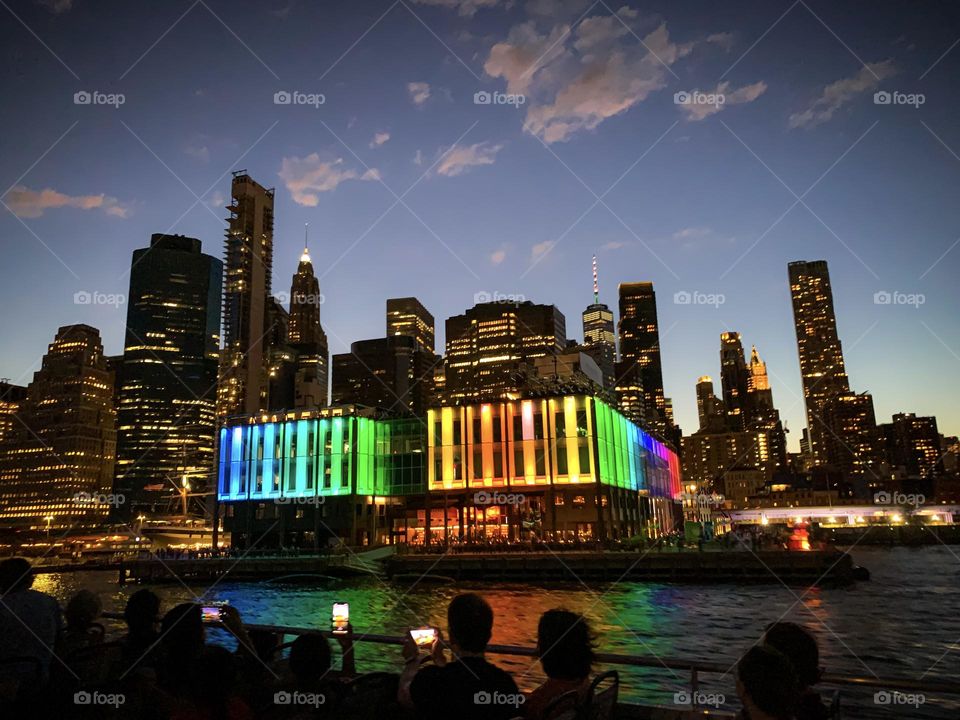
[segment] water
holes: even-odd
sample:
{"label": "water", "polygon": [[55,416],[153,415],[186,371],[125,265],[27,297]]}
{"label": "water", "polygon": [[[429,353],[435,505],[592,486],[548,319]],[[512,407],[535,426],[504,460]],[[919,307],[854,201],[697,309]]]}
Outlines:
{"label": "water", "polygon": [[[707,660],[733,666],[769,623],[782,619],[799,622],[815,633],[821,649],[821,663],[828,672],[865,676],[896,677],[957,682],[960,633],[960,558],[947,546],[932,548],[856,548],[855,561],[871,570],[873,580],[848,588],[788,588],[778,583],[756,586],[631,583],[586,586],[581,584],[534,586],[498,583],[416,588],[408,594],[403,587],[374,579],[300,585],[220,581],[208,592],[205,586],[162,585],[156,588],[166,607],[201,596],[231,602],[247,622],[327,628],[332,601],[348,601],[355,632],[402,634],[408,627],[429,624],[445,627],[445,607],[454,594],[469,589],[481,592],[495,610],[494,643],[534,646],[538,616],[548,608],[563,607],[585,614],[597,635],[599,651]],[[845,716],[859,718],[957,718],[960,714],[960,698],[928,697],[921,707],[884,708],[873,703],[873,693],[844,690]],[[65,601],[82,586],[100,592],[106,609],[119,611],[136,586],[119,587],[112,571],[40,575],[35,586]],[[688,675],[663,669],[621,668],[621,696],[635,702],[670,705],[676,692],[688,687]],[[361,670],[399,670],[399,649],[359,642],[356,656]],[[523,689],[533,688],[543,679],[538,665],[527,658],[497,657],[493,660],[513,673]],[[726,709],[736,709],[733,675],[705,677],[703,691],[726,694]]]}

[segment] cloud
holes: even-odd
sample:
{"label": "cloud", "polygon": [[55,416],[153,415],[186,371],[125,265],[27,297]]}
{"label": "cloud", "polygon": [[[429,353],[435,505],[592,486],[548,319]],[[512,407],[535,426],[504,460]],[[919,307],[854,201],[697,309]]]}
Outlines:
{"label": "cloud", "polygon": [[122,204],[115,198],[101,194],[93,195],[72,196],[49,188],[38,191],[19,185],[11,189],[3,200],[18,218],[36,218],[42,216],[46,210],[67,207],[85,210],[101,210],[111,216],[125,218],[129,215],[130,207]]}
{"label": "cloud", "polygon": [[377,132],[374,136],[372,140],[368,146],[372,148],[379,147],[385,144],[391,137],[390,132]]}
{"label": "cloud", "polygon": [[628,246],[632,243],[625,241],[610,241],[600,246],[600,251],[614,251]]}
{"label": "cloud", "polygon": [[279,175],[286,187],[291,193],[294,201],[300,206],[315,207],[319,202],[319,193],[333,191],[343,182],[349,180],[359,180],[368,181],[381,179],[377,169],[369,169],[361,174],[357,170],[345,167],[342,158],[328,161],[321,159],[317,152],[301,158],[295,156],[283,158]]}
{"label": "cloud", "polygon": [[485,165],[492,165],[498,152],[503,148],[502,144],[492,144],[488,142],[482,142],[467,146],[458,145],[446,151],[437,168],[438,174],[450,177],[456,176],[461,174],[471,167]]}
{"label": "cloud", "polygon": [[706,39],[707,43],[715,44],[727,51],[731,49],[735,41],[735,37],[732,33],[726,32],[710,34]]}
{"label": "cloud", "polygon": [[421,105],[431,96],[431,89],[429,84],[425,82],[411,82],[406,85],[411,98],[415,105]]}
{"label": "cloud", "polygon": [[417,166],[423,166],[424,159],[421,149],[417,149],[413,162]]}
{"label": "cloud", "polygon": [[209,162],[210,156],[209,150],[207,146],[187,146],[184,151],[187,154],[205,163]]}
{"label": "cloud", "polygon": [[451,9],[456,9],[461,16],[467,17],[471,17],[476,13],[478,9],[492,7],[498,4],[499,0],[412,0],[416,4],[430,6],[444,7]]}
{"label": "cloud", "polygon": [[[760,81],[753,84],[744,86],[735,90],[730,90],[730,83],[725,81],[717,85],[715,89],[700,94],[723,96],[724,101],[720,103],[692,102],[678,105],[687,115],[687,120],[693,122],[701,121],[712,115],[717,113],[729,106],[748,103],[755,100],[767,90],[766,82]],[[698,90],[694,90],[689,93],[693,95],[702,92]]]}
{"label": "cloud", "polygon": [[655,92],[667,86],[668,68],[693,50],[693,43],[680,44],[671,40],[665,24],[660,25],[638,42],[629,26],[638,16],[638,12],[625,6],[614,15],[595,15],[584,19],[571,30],[567,25],[558,25],[542,35],[532,20],[512,28],[506,40],[493,46],[483,68],[488,75],[506,79],[508,92],[527,95],[525,129],[548,143],[568,141],[578,131],[595,129],[603,121],[625,112]]}
{"label": "cloud", "polygon": [[219,208],[224,207],[227,200],[227,198],[223,192],[217,190],[212,193],[209,197],[208,203],[211,207],[215,208]]}
{"label": "cloud", "polygon": [[505,249],[499,249],[490,254],[490,262],[494,265],[499,265],[503,263],[506,258],[507,253]]}
{"label": "cloud", "polygon": [[879,85],[880,81],[898,72],[891,59],[880,62],[867,64],[853,76],[839,80],[826,86],[811,106],[805,110],[790,115],[788,122],[789,128],[814,127],[831,119],[835,112],[858,96],[871,91]]}
{"label": "cloud", "polygon": [[533,262],[538,260],[547,253],[555,246],[556,242],[555,240],[546,240],[534,245],[531,250],[531,258]]}
{"label": "cloud", "polygon": [[690,227],[684,228],[673,233],[672,238],[676,240],[687,240],[703,238],[711,234],[713,232],[710,228],[702,226],[694,226]]}

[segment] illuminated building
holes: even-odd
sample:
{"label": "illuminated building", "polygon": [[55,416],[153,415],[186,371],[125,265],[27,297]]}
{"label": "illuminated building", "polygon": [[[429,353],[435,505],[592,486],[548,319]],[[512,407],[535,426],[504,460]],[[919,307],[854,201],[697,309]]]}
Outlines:
{"label": "illuminated building", "polygon": [[5,379],[0,381],[0,443],[10,437],[15,427],[19,424],[15,417],[21,403],[26,398],[26,387],[10,383]]}
{"label": "illuminated building", "polygon": [[180,235],[153,234],[149,248],[134,250],[131,266],[124,351],[119,371],[115,492],[123,494],[128,501],[118,509],[123,516],[133,516],[142,511],[164,511],[179,498],[179,491],[185,480],[195,492],[207,488],[214,468],[214,446],[222,272],[222,262],[201,252],[201,241]]}
{"label": "illuminated building", "polygon": [[274,191],[262,187],[242,170],[233,175],[225,244],[223,331],[224,346],[221,361],[217,413],[221,420],[232,415],[257,413],[262,407],[267,393],[267,363],[264,334],[270,328],[267,324],[268,301],[271,297],[271,283],[273,252]]}
{"label": "illuminated building", "polygon": [[433,383],[434,369],[442,360],[431,352],[421,349],[414,337],[406,335],[395,335],[384,338],[358,341],[351,344],[351,352],[333,355],[333,372],[332,393],[334,405],[360,405],[400,414],[424,415],[433,398],[434,387]]}
{"label": "illuminated building", "polygon": [[757,470],[765,481],[771,479],[779,467],[772,453],[769,433],[764,430],[746,430],[717,432],[699,431],[682,439],[682,464],[684,483],[696,485],[699,489],[723,493],[726,474],[734,470]]}
{"label": "illuminated building", "polygon": [[0,446],[0,525],[38,528],[57,528],[102,521],[110,508],[107,499],[113,477],[116,445],[116,419],[112,401],[113,377],[106,367],[99,332],[86,324],[60,327],[16,412],[16,426]]}
{"label": "illuminated building", "polygon": [[604,377],[601,369],[592,356],[581,346],[574,346],[559,354],[535,358],[534,367],[537,377],[548,383],[581,383],[583,388],[589,388],[590,392],[601,391],[604,387]]}
{"label": "illuminated building", "polygon": [[699,430],[713,432],[724,432],[726,425],[726,415],[723,403],[715,394],[713,381],[710,376],[702,376],[697,380],[696,391],[699,425]]}
{"label": "illuminated building", "polygon": [[600,368],[603,375],[603,387],[613,390],[615,386],[616,339],[613,313],[608,306],[599,302],[599,292],[596,257],[593,256],[593,281],[594,301],[582,312],[583,334],[584,338],[583,351],[592,357]]}
{"label": "illuminated building", "polygon": [[[297,271],[292,280],[290,299],[289,324],[287,330],[287,342],[297,352],[293,403],[284,406],[298,408],[325,408],[328,403],[329,369],[329,355],[327,337],[321,325],[320,308],[323,299],[308,251],[306,246],[300,259]],[[270,406],[277,406],[272,401]]]}
{"label": "illuminated building", "polygon": [[664,394],[656,297],[652,282],[621,283],[619,285],[619,336],[620,358],[616,371],[618,403],[622,412],[635,421],[644,421],[665,436],[673,435],[673,418]]}
{"label": "illuminated building", "polygon": [[416,341],[419,349],[435,353],[435,327],[434,318],[416,297],[386,299],[386,337],[401,335],[413,337]]}
{"label": "illuminated building", "polygon": [[535,358],[558,354],[566,347],[565,317],[554,305],[541,305],[525,302],[493,302],[478,304],[461,315],[448,318],[446,324],[445,391],[447,398],[454,402],[469,399],[497,399],[520,392],[526,382],[526,375],[532,374]]}
{"label": "illuminated building", "polygon": [[827,452],[828,434],[822,419],[824,405],[831,398],[850,393],[849,381],[846,373],[841,344],[838,336],[831,283],[826,261],[796,261],[788,264],[788,270],[806,411],[811,455],[816,465],[828,462]]}
{"label": "illuminated building", "polygon": [[721,364],[721,380],[724,406],[727,414],[729,428],[733,431],[743,430],[747,428],[747,410],[748,374],[740,333],[736,332],[723,332],[721,336],[720,360]]}
{"label": "illuminated building", "polygon": [[893,415],[892,422],[877,426],[884,441],[886,459],[896,474],[904,479],[933,480],[944,472],[942,445],[935,416],[917,416],[912,413],[899,413]]}
{"label": "illuminated building", "polygon": [[824,445],[827,464],[839,470],[845,479],[855,484],[860,495],[869,494],[882,480],[877,468],[883,456],[876,424],[872,396],[867,393],[859,394],[848,392],[828,398],[823,404],[820,415],[816,421],[823,430]]}
{"label": "illuminated building", "polygon": [[332,407],[320,412],[257,417],[220,431],[219,499],[228,506],[227,523],[235,538],[249,539],[276,526],[270,535],[291,545],[305,545],[336,536],[357,542],[415,542],[530,537],[564,539],[631,536],[643,532],[652,538],[673,529],[679,517],[680,475],[677,454],[605,403],[588,395],[565,396],[430,408],[425,419],[382,419],[350,407]]}

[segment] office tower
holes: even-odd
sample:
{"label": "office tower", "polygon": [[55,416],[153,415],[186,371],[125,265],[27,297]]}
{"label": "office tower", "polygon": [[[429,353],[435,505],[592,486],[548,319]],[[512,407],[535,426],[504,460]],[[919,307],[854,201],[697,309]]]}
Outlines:
{"label": "office tower", "polygon": [[268,299],[271,295],[271,279],[273,255],[273,229],[274,191],[264,188],[242,170],[233,174],[225,250],[223,328],[224,346],[222,355],[218,396],[218,416],[221,420],[231,415],[254,414],[264,407],[267,391],[267,367],[264,335],[267,328]]}
{"label": "office tower", "polygon": [[127,518],[143,511],[163,512],[177,503],[180,488],[187,487],[198,494],[206,490],[213,471],[222,274],[222,262],[201,252],[201,240],[180,235],[152,234],[150,247],[135,250],[132,258],[124,351],[117,375],[119,386],[115,492],[124,494],[128,501],[120,510]]}
{"label": "office tower", "polygon": [[878,426],[884,442],[886,458],[893,471],[902,478],[929,479],[936,477],[944,472],[944,468],[941,436],[938,430],[936,417],[930,416],[918,416],[913,413],[900,413],[893,415],[891,423],[886,423]]}
{"label": "office tower", "polygon": [[359,405],[376,408],[400,415],[411,414],[422,417],[433,400],[434,368],[441,360],[435,354],[421,348],[412,336],[396,335],[383,338],[352,342],[350,353],[333,355],[332,405]]}
{"label": "office tower", "polygon": [[431,352],[435,352],[435,324],[433,315],[429,312],[417,298],[413,297],[386,299],[386,337],[401,335],[413,337],[421,349]]}
{"label": "office tower", "polygon": [[748,416],[755,416],[760,413],[774,409],[773,397],[766,368],[766,363],[762,361],[755,346],[752,346],[751,357],[748,370],[747,399]]}
{"label": "office tower", "polygon": [[0,379],[0,443],[10,437],[15,428],[19,424],[15,416],[26,395],[26,387],[10,383],[7,379]]}
{"label": "office tower", "polygon": [[541,305],[526,302],[493,302],[478,304],[461,315],[448,318],[446,322],[446,351],[445,380],[447,397],[454,401],[462,398],[493,399],[520,391],[533,371],[536,358],[560,353],[566,346],[565,316],[554,305]]}
{"label": "office tower", "polygon": [[715,394],[713,381],[710,376],[702,376],[697,380],[696,391],[699,425],[699,430],[714,432],[722,432],[726,427],[726,418],[723,403]]}
{"label": "office tower", "polygon": [[787,451],[786,432],[778,411],[775,406],[767,372],[766,364],[761,358],[755,346],[752,346],[750,363],[747,369],[748,375],[746,401],[744,405],[746,410],[745,423],[748,430],[763,430],[768,431],[770,452],[777,471],[787,471]]}
{"label": "office tower", "polygon": [[613,313],[608,306],[599,302],[599,289],[596,256],[593,256],[593,285],[594,301],[582,312],[583,333],[584,339],[583,350],[592,357],[600,368],[604,378],[603,386],[608,389],[614,389],[615,383],[616,339]]}
{"label": "office tower", "polygon": [[845,368],[841,345],[837,331],[832,290],[826,261],[795,261],[788,264],[788,270],[806,411],[811,455],[815,465],[827,462],[826,447],[827,439],[824,424],[821,419],[825,402],[831,398],[849,393],[849,383]]}
{"label": "office tower", "polygon": [[734,431],[746,429],[747,425],[747,397],[749,372],[746,365],[740,333],[736,332],[723,332],[721,336],[720,358],[721,366],[721,379],[723,399],[730,429]]}
{"label": "office tower", "polygon": [[879,463],[882,459],[882,451],[876,423],[872,396],[868,393],[847,392],[829,397],[823,402],[820,413],[814,420],[822,430],[822,441],[826,463],[839,470],[845,479],[854,485],[858,495],[863,496],[869,491],[876,488],[881,479],[878,470]]}
{"label": "office tower", "polygon": [[291,285],[289,323],[287,330],[287,342],[297,353],[294,383],[294,401],[292,407],[314,409],[326,407],[328,403],[329,354],[327,337],[321,325],[320,308],[323,299],[308,251],[305,247]]}
{"label": "office tower", "polygon": [[668,412],[663,383],[656,300],[653,284],[649,282],[623,283],[619,286],[619,329],[620,361],[617,366],[617,394],[621,409],[629,418],[644,420],[661,433],[666,434],[672,429],[673,422]]}
{"label": "office tower", "polygon": [[682,475],[684,483],[696,484],[698,488],[723,493],[726,474],[734,470],[754,470],[760,472],[764,482],[771,480],[777,469],[770,451],[768,432],[761,430],[744,430],[746,431],[697,432],[682,439]]}
{"label": "office tower", "polygon": [[0,524],[34,527],[67,527],[80,523],[102,521],[111,507],[107,499],[113,477],[116,445],[116,414],[112,403],[113,377],[107,369],[98,330],[85,324],[60,327],[17,410],[16,426],[0,447]]}

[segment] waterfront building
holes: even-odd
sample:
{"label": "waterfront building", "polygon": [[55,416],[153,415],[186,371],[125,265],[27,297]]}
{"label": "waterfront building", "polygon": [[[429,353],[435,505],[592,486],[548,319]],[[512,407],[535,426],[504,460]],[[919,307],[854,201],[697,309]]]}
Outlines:
{"label": "waterfront building", "polygon": [[200,240],[178,235],[153,234],[149,247],[134,250],[130,274],[124,351],[117,364],[117,454],[114,489],[128,500],[118,511],[121,516],[131,517],[143,512],[165,512],[178,501],[184,484],[200,492],[207,488],[214,469],[214,440],[221,301],[222,265],[218,259],[202,253]]}
{"label": "waterfront building", "polygon": [[934,480],[945,472],[943,447],[935,416],[918,416],[913,413],[899,413],[892,416],[892,422],[879,425],[878,430],[884,446],[885,458],[895,476],[901,480],[918,486],[932,497]]}
{"label": "waterfront building", "polygon": [[566,346],[565,317],[556,306],[535,304],[529,301],[496,301],[476,305],[460,315],[447,318],[446,327],[445,396],[454,402],[470,399],[498,399],[521,392],[537,358],[559,354]]}
{"label": "waterfront building", "polygon": [[815,465],[829,462],[827,447],[829,443],[828,432],[822,418],[826,402],[832,398],[849,393],[850,389],[840,341],[837,330],[832,289],[826,261],[796,261],[788,264],[788,271],[807,419],[810,452]]}
{"label": "waterfront building", "polygon": [[268,531],[267,546],[283,541],[287,546],[326,545],[333,537],[360,544],[383,542],[427,543],[436,541],[544,538],[561,539],[627,537],[642,533],[652,538],[673,530],[680,517],[680,468],[674,451],[595,396],[570,395],[429,408],[426,418],[391,419],[354,407],[332,407],[316,412],[253,417],[220,431],[219,498],[227,507],[225,522],[239,547]]}
{"label": "waterfront building", "polygon": [[386,299],[386,336],[403,335],[413,337],[416,341],[419,349],[435,353],[435,326],[434,317],[417,298],[413,297]]}
{"label": "waterfront building", "polygon": [[333,373],[332,396],[334,405],[360,405],[398,414],[424,415],[434,396],[434,368],[442,362],[435,354],[422,348],[412,335],[393,335],[388,337],[353,342],[349,353],[333,355]]}
{"label": "waterfront building", "polygon": [[824,430],[823,436],[825,444],[826,464],[839,470],[846,481],[852,484],[856,493],[862,497],[871,495],[879,489],[883,489],[883,477],[880,471],[880,464],[883,458],[881,445],[876,423],[872,396],[868,393],[856,393],[848,392],[828,398],[823,404],[817,421]]}
{"label": "waterfront building", "polygon": [[17,409],[14,428],[0,445],[0,525],[29,527],[34,529],[67,527],[102,522],[111,508],[109,498],[114,469],[116,446],[116,416],[113,404],[113,377],[106,365],[99,331],[87,325],[78,324],[60,327]]}
{"label": "waterfront building", "polygon": [[18,423],[15,415],[26,396],[27,387],[14,384],[5,379],[0,379],[0,443],[11,436]]}
{"label": "waterfront building", "polygon": [[721,493],[725,475],[735,469],[749,469],[759,471],[764,481],[772,479],[779,468],[771,449],[770,432],[762,430],[754,430],[713,432],[709,431],[698,431],[682,439],[682,458],[683,480],[685,484],[696,485],[698,489]]}
{"label": "waterfront building", "polygon": [[607,305],[599,302],[599,288],[596,256],[593,256],[593,303],[582,312],[583,336],[583,351],[592,357],[601,370],[603,377],[603,387],[609,390],[615,389],[616,337],[613,313]]}
{"label": "waterfront building", "polygon": [[233,174],[227,231],[225,237],[225,251],[223,321],[223,342],[218,393],[218,417],[222,420],[229,416],[255,413],[266,406],[268,367],[265,336],[270,327],[267,316],[271,289],[273,255],[274,191],[263,187],[242,170]]}

